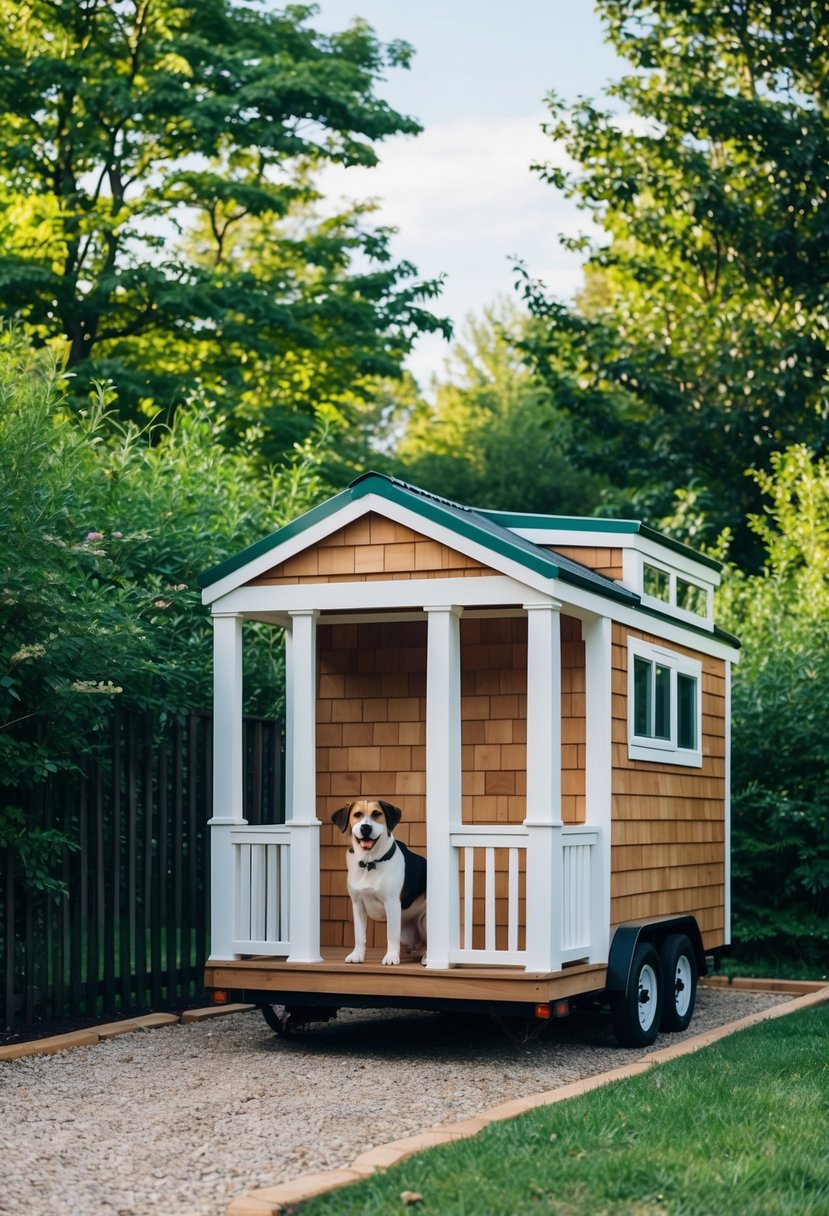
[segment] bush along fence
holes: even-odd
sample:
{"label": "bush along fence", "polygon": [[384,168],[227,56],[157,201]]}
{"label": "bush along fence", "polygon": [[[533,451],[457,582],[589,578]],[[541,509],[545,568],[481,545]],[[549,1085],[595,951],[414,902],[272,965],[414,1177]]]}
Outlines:
{"label": "bush along fence", "polygon": [[[202,972],[208,949],[210,875],[207,821],[212,801],[212,722],[209,714],[197,713],[159,726],[150,715],[114,712],[107,746],[82,758],[80,774],[61,774],[34,789],[26,817],[29,825],[60,831],[73,843],[64,847],[55,868],[65,890],[60,896],[28,887],[10,849],[0,850],[0,1031],[36,1030],[39,1023],[172,1007],[198,998],[203,990]],[[284,821],[283,743],[281,722],[248,717],[245,722],[245,816],[252,824]]]}

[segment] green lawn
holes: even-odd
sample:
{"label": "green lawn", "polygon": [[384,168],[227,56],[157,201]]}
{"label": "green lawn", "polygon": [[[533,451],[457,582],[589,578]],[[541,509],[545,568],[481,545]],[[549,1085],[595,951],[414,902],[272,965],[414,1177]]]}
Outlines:
{"label": "green lawn", "polygon": [[[751,1027],[707,1048],[585,1095],[485,1129],[477,1137],[423,1153],[380,1175],[301,1205],[301,1216],[364,1216],[408,1212],[423,1216],[509,1216],[519,1213],[603,1216],[829,1216],[829,1006],[825,1005]],[[423,1200],[409,1208],[399,1198],[404,1191],[418,1192]]]}

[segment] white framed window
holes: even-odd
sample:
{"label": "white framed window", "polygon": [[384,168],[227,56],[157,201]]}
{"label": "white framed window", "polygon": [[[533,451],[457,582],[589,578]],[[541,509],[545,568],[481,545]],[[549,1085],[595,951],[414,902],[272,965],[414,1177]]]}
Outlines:
{"label": "white framed window", "polygon": [[655,645],[631,638],[628,643],[628,758],[698,767],[702,765],[702,714],[701,710],[702,666],[699,661]]}
{"label": "white framed window", "polygon": [[641,559],[641,576],[640,591],[643,605],[667,611],[689,622],[712,624],[712,587],[688,574],[684,574],[649,557]]}

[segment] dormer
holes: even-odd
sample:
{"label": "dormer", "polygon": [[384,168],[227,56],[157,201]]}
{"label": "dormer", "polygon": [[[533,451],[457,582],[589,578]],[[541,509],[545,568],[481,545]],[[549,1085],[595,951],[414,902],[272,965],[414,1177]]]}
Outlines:
{"label": "dormer", "polygon": [[635,520],[532,515],[482,510],[480,514],[534,544],[578,562],[615,581],[640,597],[642,607],[710,631],[714,630],[713,608],[714,592],[721,580],[721,563]]}

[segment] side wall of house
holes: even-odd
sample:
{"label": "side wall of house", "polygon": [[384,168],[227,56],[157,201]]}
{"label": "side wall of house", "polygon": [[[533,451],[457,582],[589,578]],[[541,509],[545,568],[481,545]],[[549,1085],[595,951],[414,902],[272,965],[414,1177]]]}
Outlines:
{"label": "side wall of house", "polygon": [[611,923],[689,912],[697,917],[707,949],[723,943],[724,924],[726,677],[724,661],[702,656],[702,707],[703,765],[700,769],[628,759],[627,680],[628,636],[643,638],[699,659],[699,652],[664,642],[647,634],[613,626],[613,773]]}

